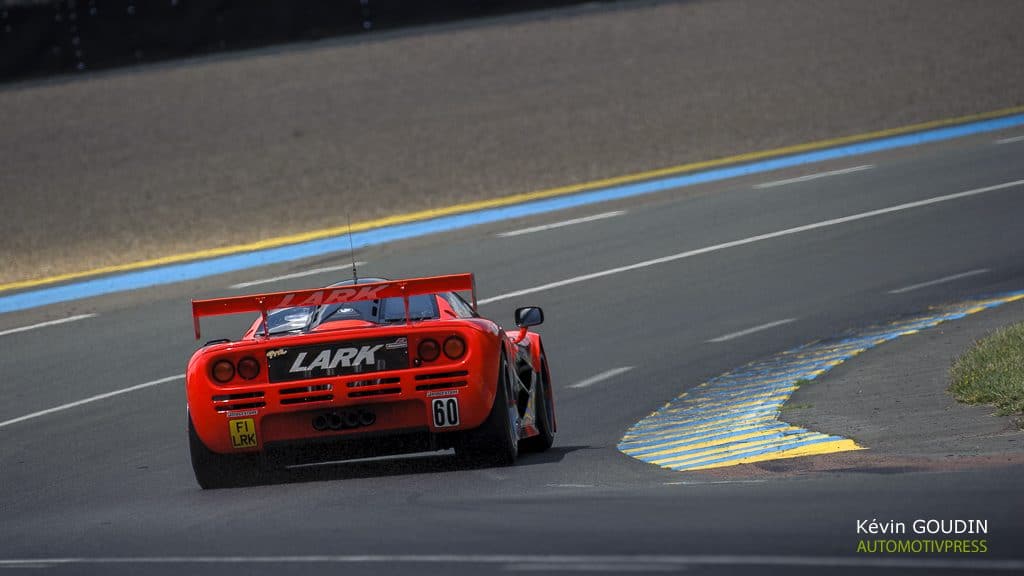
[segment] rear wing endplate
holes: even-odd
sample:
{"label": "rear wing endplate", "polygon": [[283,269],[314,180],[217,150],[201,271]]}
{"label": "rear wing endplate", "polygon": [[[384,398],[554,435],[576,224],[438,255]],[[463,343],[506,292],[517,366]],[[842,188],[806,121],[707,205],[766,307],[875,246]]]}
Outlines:
{"label": "rear wing endplate", "polygon": [[416,295],[466,291],[471,292],[473,309],[477,311],[477,302],[474,277],[472,273],[349,285],[287,292],[281,292],[192,301],[192,311],[196,339],[200,339],[200,318],[206,316],[225,315],[259,311],[263,317],[264,329],[268,330],[267,317],[269,311],[294,307],[318,306],[344,302],[362,301],[386,298],[403,298],[405,302],[405,319],[409,323],[409,297]]}

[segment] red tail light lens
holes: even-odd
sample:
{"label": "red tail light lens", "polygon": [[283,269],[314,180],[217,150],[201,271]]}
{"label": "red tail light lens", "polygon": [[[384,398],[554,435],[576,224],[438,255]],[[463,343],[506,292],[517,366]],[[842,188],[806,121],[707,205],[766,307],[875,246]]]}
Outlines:
{"label": "red tail light lens", "polygon": [[238,362],[237,369],[238,374],[244,379],[249,380],[255,379],[260,374],[260,364],[252,357],[247,356],[243,358]]}
{"label": "red tail light lens", "polygon": [[466,346],[464,341],[461,337],[455,336],[451,336],[445,340],[443,347],[444,354],[449,358],[454,360],[463,356],[466,350]]}
{"label": "red tail light lens", "polygon": [[219,360],[213,365],[212,372],[213,377],[217,382],[226,383],[233,379],[235,372],[235,367],[229,360]]}
{"label": "red tail light lens", "polygon": [[421,340],[418,346],[418,355],[421,360],[429,362],[437,359],[440,354],[440,347],[436,341],[431,339]]}

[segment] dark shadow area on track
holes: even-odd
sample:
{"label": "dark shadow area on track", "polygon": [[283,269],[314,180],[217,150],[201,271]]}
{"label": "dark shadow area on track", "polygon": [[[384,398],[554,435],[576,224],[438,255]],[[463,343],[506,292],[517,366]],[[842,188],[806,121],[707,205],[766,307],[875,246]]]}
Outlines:
{"label": "dark shadow area on track", "polygon": [[[440,453],[436,455],[406,455],[371,461],[327,462],[320,464],[310,464],[282,470],[272,470],[264,473],[244,486],[252,486],[344,480],[452,472],[488,469],[494,467],[464,460],[450,453]],[[555,446],[545,452],[521,454],[514,467],[559,463],[570,453],[580,450],[592,450],[597,448],[589,446]]]}

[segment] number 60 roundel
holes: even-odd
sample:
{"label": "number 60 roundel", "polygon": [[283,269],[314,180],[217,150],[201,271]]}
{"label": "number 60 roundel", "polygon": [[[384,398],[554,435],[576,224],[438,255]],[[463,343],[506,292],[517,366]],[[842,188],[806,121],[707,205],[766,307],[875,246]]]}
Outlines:
{"label": "number 60 roundel", "polygon": [[458,399],[453,397],[447,398],[432,399],[432,408],[433,422],[435,427],[440,428],[456,426],[459,424],[459,410]]}

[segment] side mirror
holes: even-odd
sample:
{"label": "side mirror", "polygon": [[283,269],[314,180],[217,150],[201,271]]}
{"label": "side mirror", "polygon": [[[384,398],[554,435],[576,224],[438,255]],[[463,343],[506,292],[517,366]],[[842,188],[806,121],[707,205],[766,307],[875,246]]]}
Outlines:
{"label": "side mirror", "polygon": [[542,309],[539,307],[522,307],[515,310],[515,322],[516,326],[523,328],[542,324],[544,320],[544,315]]}

